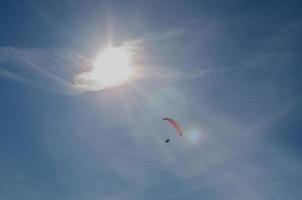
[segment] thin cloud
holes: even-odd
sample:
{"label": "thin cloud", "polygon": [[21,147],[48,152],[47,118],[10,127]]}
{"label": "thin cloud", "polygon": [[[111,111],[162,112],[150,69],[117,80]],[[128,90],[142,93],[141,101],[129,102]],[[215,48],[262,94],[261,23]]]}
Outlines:
{"label": "thin cloud", "polygon": [[22,82],[23,80],[23,79],[12,73],[0,67],[0,76],[2,76],[4,78],[8,79]]}
{"label": "thin cloud", "polygon": [[174,69],[162,67],[151,67],[148,69],[143,69],[143,71],[141,71],[141,79],[146,80],[155,80],[176,81],[181,81],[194,79],[203,77],[204,76],[213,73],[223,73],[240,70],[240,68],[226,68],[228,69],[220,68],[212,68],[214,69],[208,68],[192,71],[186,71],[179,69]]}
{"label": "thin cloud", "polygon": [[63,94],[75,94],[79,92],[75,89],[72,81],[74,75],[90,68],[90,61],[82,55],[72,50],[54,50],[32,49],[19,49],[11,47],[0,47],[0,76],[9,79],[21,82],[30,85]]}
{"label": "thin cloud", "polygon": [[[12,47],[0,47],[0,77],[15,81],[57,93],[70,95],[79,94],[88,91],[96,91],[103,90],[105,87],[95,84],[94,80],[87,79],[87,75],[93,68],[92,59],[74,50],[56,50],[34,49],[20,49]],[[160,50],[158,46],[162,41],[168,42],[167,46],[173,39],[187,35],[187,31],[180,29],[172,29],[165,32],[157,33],[152,33],[146,34],[141,37],[132,40],[124,41],[121,46],[126,48],[130,51],[134,61],[133,65],[135,66],[137,73],[136,81],[152,80],[165,81],[177,81],[193,79],[201,77],[209,73],[224,72],[226,69],[186,69],[182,66],[167,66],[158,61],[156,55]],[[148,56],[158,63],[151,65],[149,60],[142,59],[145,55],[145,47],[156,44],[155,52],[151,52]],[[168,55],[160,55],[162,59]],[[142,62],[136,63],[137,60],[143,60]]]}
{"label": "thin cloud", "polygon": [[164,40],[168,40],[174,38],[182,36],[187,32],[189,32],[182,29],[172,29],[164,32],[152,33],[150,33],[146,34],[141,37],[136,38],[131,40],[124,41],[122,44],[122,46],[131,47],[136,47],[136,48],[145,43],[159,42]]}

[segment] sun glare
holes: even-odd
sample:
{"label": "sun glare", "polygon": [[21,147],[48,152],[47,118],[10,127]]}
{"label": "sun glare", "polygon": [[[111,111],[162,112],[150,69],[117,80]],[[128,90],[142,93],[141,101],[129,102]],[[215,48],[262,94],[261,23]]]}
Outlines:
{"label": "sun glare", "polygon": [[120,85],[130,80],[133,76],[133,69],[130,65],[130,55],[126,48],[121,47],[117,48],[112,48],[110,47],[100,52],[96,59],[94,63],[94,68],[92,72],[91,73],[91,77],[96,83],[105,87],[111,87],[115,86]]}

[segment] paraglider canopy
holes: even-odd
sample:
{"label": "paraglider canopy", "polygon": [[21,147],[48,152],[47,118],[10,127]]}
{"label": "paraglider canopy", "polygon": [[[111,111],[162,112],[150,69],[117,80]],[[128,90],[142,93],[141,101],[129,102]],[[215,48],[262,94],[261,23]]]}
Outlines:
{"label": "paraglider canopy", "polygon": [[161,120],[166,121],[175,128],[179,136],[182,136],[183,132],[183,131],[181,127],[174,119],[170,118],[164,118]]}

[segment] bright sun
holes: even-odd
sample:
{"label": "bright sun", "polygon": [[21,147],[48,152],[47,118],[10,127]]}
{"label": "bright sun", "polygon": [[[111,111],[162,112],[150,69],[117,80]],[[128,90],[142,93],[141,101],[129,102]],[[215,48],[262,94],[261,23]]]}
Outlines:
{"label": "bright sun", "polygon": [[111,87],[115,86],[120,85],[130,80],[133,76],[133,69],[130,65],[130,57],[129,53],[126,48],[120,47],[116,48],[112,48],[110,47],[100,52],[96,59],[94,63],[94,68],[90,75],[91,75],[91,79],[95,81],[96,83],[105,87]]}
{"label": "bright sun", "polygon": [[130,52],[124,47],[118,47],[114,48],[109,46],[108,48],[100,52],[97,56],[93,63],[93,67],[91,71],[83,72],[79,74],[74,77],[74,85],[78,90],[89,91],[95,91],[103,89],[121,85],[135,78],[135,72],[131,62],[130,56]]}

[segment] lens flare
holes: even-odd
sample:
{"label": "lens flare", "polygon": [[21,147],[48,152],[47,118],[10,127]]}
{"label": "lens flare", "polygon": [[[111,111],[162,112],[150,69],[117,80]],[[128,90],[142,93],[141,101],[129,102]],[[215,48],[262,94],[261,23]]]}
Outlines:
{"label": "lens flare", "polygon": [[186,134],[186,137],[188,141],[192,144],[196,144],[200,142],[202,134],[202,131],[199,129],[193,129],[189,130]]}

